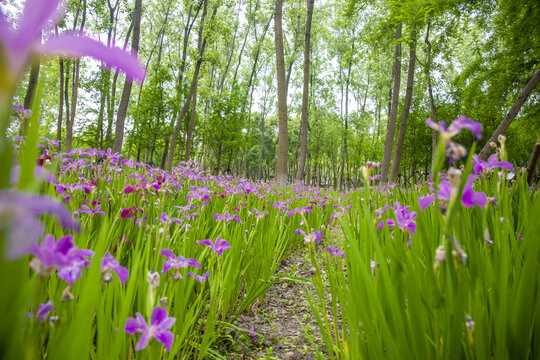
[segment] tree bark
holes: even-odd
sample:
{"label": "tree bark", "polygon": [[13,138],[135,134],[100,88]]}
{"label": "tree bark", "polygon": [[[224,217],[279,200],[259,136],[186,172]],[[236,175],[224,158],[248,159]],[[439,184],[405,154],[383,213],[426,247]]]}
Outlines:
{"label": "tree bark", "polygon": [[539,68],[526,86],[522,91],[518,97],[516,101],[512,106],[502,122],[489,139],[484,147],[481,151],[479,155],[480,159],[486,160],[489,156],[493,149],[490,145],[491,142],[496,142],[499,135],[503,134],[515,118],[523,105],[531,93],[535,88],[540,81],[540,70]]}
{"label": "tree bark", "polygon": [[[70,120],[69,121],[71,129],[72,130],[74,124],[77,106],[78,94],[79,83],[80,77],[80,59],[76,59],[74,65],[72,80],[72,88],[70,116]],[[80,32],[83,32],[85,27],[86,19],[87,1],[85,0],[83,2],[83,11],[81,25],[79,29]],[[72,135],[71,134],[70,144],[71,148]]]}
{"label": "tree bark", "polygon": [[[124,125],[132,87],[132,81],[128,79],[125,79],[121,100],[119,105],[116,126],[115,137],[113,147],[113,152],[121,152],[122,148],[124,133]],[[140,29],[142,6],[142,0],[135,0],[133,19],[134,27],[133,25],[132,46],[132,53],[136,54],[138,53],[140,33]]]}
{"label": "tree bark", "polygon": [[278,101],[278,115],[279,121],[278,140],[278,144],[275,175],[277,181],[283,183],[287,181],[288,144],[287,115],[287,87],[285,77],[285,65],[283,43],[282,14],[283,0],[276,0],[274,20],[275,28],[276,65]]}
{"label": "tree bark", "polygon": [[59,105],[59,111],[57,123],[57,141],[59,141],[59,145],[58,150],[59,152],[61,149],[62,132],[63,112],[63,96],[64,74],[64,65],[63,67],[64,62],[61,58],[59,61],[60,78]]}
{"label": "tree bark", "polygon": [[407,121],[411,104],[414,81],[414,75],[416,55],[416,35],[414,27],[411,33],[412,41],[409,47],[410,51],[405,99],[401,115],[400,124],[391,169],[389,182],[392,183],[397,177],[399,169],[407,126]]}
{"label": "tree bark", "polygon": [[191,114],[189,128],[187,133],[186,146],[185,159],[186,161],[190,159],[191,153],[191,148],[192,138],[196,116],[197,93],[197,84],[196,82],[192,99]]}
{"label": "tree bark", "polygon": [[[201,27],[199,33],[199,50],[198,59],[194,71],[193,77],[187,98],[177,120],[175,128],[170,142],[167,161],[167,171],[171,171],[174,157],[176,142],[181,127],[182,121],[185,116],[190,105],[192,96],[197,85],[199,71],[203,60],[203,56],[207,41],[207,39],[203,32],[204,22],[207,11],[207,0],[205,0],[203,12],[201,20]],[[214,19],[217,12],[217,7],[215,7],[210,20]]]}
{"label": "tree bark", "polygon": [[[434,104],[432,87],[431,80],[430,72],[432,60],[431,55],[431,44],[429,40],[430,26],[429,20],[427,24],[427,29],[426,33],[425,42],[427,46],[427,60],[425,70],[426,68],[426,74],[428,89],[429,100],[431,112],[431,118],[436,124],[437,120],[436,111]],[[437,141],[437,132],[434,130],[432,130],[432,166],[434,165]]]}
{"label": "tree bark", "polygon": [[73,124],[71,121],[70,113],[69,98],[69,78],[70,62],[65,63],[65,70],[66,70],[64,82],[64,100],[66,116],[66,152],[70,152],[72,148],[73,130]]}
{"label": "tree bark", "polygon": [[530,157],[527,168],[527,181],[530,187],[531,185],[532,187],[536,172],[536,168],[540,157],[540,134],[539,132],[539,137],[536,142]]}
{"label": "tree bark", "polygon": [[383,160],[381,168],[381,185],[386,185],[388,182],[388,174],[390,166],[390,162],[392,154],[394,139],[399,100],[399,93],[401,77],[401,43],[399,42],[401,38],[401,31],[402,25],[398,24],[396,31],[396,39],[398,42],[395,51],[395,58],[393,71],[394,79],[394,84],[392,92],[392,104],[387,125],[387,130],[385,142],[385,146]]}
{"label": "tree bark", "polygon": [[31,109],[37,86],[39,76],[40,68],[40,61],[34,61],[31,66],[31,70],[29,78],[28,86],[24,101],[24,109]]}
{"label": "tree bark", "polygon": [[309,87],[310,65],[311,35],[311,28],[314,0],[307,0],[307,13],[305,31],[304,67],[303,92],[301,114],[300,139],[300,155],[298,163],[298,169],[296,175],[296,181],[300,182],[304,181],[305,171],[305,167],[307,152],[307,137],[309,110],[308,106],[309,100]]}

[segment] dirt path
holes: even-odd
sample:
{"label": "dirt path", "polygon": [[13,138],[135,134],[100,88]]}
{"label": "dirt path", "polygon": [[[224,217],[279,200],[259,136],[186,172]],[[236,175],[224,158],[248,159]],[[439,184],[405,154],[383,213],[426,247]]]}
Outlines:
{"label": "dirt path", "polygon": [[305,296],[304,290],[310,285],[301,279],[309,280],[311,276],[309,268],[309,261],[305,252],[294,255],[283,262],[278,269],[277,275],[292,278],[299,280],[280,279],[269,289],[262,304],[256,304],[252,312],[242,314],[238,320],[238,324],[242,325],[249,329],[253,328],[255,332],[261,335],[255,348],[248,349],[241,359],[316,359],[306,333],[316,339],[320,336]]}

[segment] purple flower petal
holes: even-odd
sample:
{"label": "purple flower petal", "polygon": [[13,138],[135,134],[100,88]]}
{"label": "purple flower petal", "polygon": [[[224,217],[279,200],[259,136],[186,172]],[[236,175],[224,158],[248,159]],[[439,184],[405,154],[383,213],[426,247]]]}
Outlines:
{"label": "purple flower petal", "polygon": [[47,40],[47,42],[40,46],[41,52],[47,56],[57,56],[77,57],[90,56],[105,63],[106,67],[111,68],[115,67],[125,72],[128,79],[135,79],[141,81],[145,78],[145,70],[134,55],[127,53],[119,48],[109,48],[100,42],[80,34],[74,33],[53,37]]}
{"label": "purple flower petal", "polygon": [[151,335],[147,333],[143,333],[140,338],[135,348],[136,351],[141,351],[139,350],[145,349],[148,344],[149,340],[153,337]]}
{"label": "purple flower petal", "polygon": [[454,119],[454,120],[450,126],[449,129],[454,129],[458,130],[458,133],[462,129],[467,129],[471,131],[476,137],[479,141],[482,137],[482,124],[478,122],[472,120],[462,115],[461,115]]}
{"label": "purple flower petal", "polygon": [[159,324],[167,318],[167,311],[164,309],[160,307],[155,307],[157,308],[154,308],[151,315],[150,326],[155,326]]}
{"label": "purple flower petal", "polygon": [[170,351],[173,343],[174,337],[173,333],[169,331],[165,331],[158,333],[155,338],[159,342],[163,344],[167,350],[168,351]]}
{"label": "purple flower petal", "polygon": [[162,249],[160,252],[160,254],[164,256],[169,260],[176,260],[176,257],[173,252],[169,249]]}
{"label": "purple flower petal", "polygon": [[423,211],[435,201],[436,197],[435,195],[427,195],[425,196],[420,196],[418,199],[418,201],[421,211]]}

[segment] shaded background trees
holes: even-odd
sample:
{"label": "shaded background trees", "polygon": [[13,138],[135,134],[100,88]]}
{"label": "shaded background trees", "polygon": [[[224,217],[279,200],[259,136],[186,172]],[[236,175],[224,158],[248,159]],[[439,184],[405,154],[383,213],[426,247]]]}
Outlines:
{"label": "shaded background trees", "polygon": [[[42,135],[62,140],[62,151],[73,147],[120,148],[125,155],[166,168],[188,158],[202,163],[207,169],[257,179],[274,179],[279,158],[281,180],[344,188],[359,184],[358,170],[368,160],[383,161],[383,174],[391,182],[416,182],[430,171],[434,134],[423,124],[428,117],[449,121],[461,114],[483,123],[483,137],[476,149],[483,148],[540,67],[540,5],[535,0],[511,1],[405,1],[355,0],[316,1],[292,0],[283,3],[283,48],[282,101],[287,110],[280,121],[287,124],[287,132],[281,131],[282,154],[278,157],[278,78],[276,70],[275,15],[276,3],[259,0],[220,2],[212,0],[150,0],[142,3],[138,52],[148,71],[144,83],[134,85],[129,93],[123,74],[103,70],[98,62],[61,60],[34,65],[20,85],[14,101],[28,105],[38,76],[48,90],[43,94]],[[137,24],[136,1],[71,0],[58,32],[83,29],[102,42],[129,49],[134,46]],[[539,90],[534,85],[505,133],[509,160],[521,167],[527,166],[540,129]],[[8,14],[16,14],[20,2],[7,0],[0,9]],[[465,132],[457,139],[468,148],[475,139]],[[20,132],[15,116],[8,131],[14,136]],[[313,4],[311,33],[308,25],[308,4]],[[312,49],[305,49],[308,33]]]}

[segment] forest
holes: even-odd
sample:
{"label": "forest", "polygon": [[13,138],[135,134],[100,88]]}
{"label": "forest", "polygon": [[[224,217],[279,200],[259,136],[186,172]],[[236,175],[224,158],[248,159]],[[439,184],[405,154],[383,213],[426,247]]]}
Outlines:
{"label": "forest", "polygon": [[4,295],[0,295],[0,311],[6,315],[0,326],[0,357],[8,359],[277,359],[540,358],[540,168],[540,3],[536,0],[23,0],[0,0],[0,241],[0,274]]}
{"label": "forest", "polygon": [[[118,70],[108,71],[99,61],[61,59],[34,64],[19,84],[13,101],[29,109],[38,74],[46,91],[42,97],[43,136],[60,141],[63,151],[86,147],[123,152],[127,157],[169,170],[179,161],[193,159],[211,172],[267,180],[277,177],[277,158],[283,158],[281,180],[304,180],[308,184],[344,189],[359,186],[359,168],[368,160],[383,162],[383,181],[411,184],[429,174],[434,150],[434,132],[424,126],[426,118],[449,122],[460,114],[482,123],[486,137],[477,144],[481,148],[498,137],[490,138],[534,75],[538,84],[540,9],[535,1],[330,1],[311,5],[299,0],[283,3],[280,18],[283,48],[284,84],[279,85],[276,67],[275,5],[259,1],[213,2],[146,1],[135,14],[136,2],[112,1],[68,1],[64,19],[53,29],[58,32],[81,31],[108,45],[136,51],[147,72],[143,81],[130,84]],[[506,132],[509,161],[526,168],[539,131],[538,94],[531,87],[523,100],[515,120]],[[278,113],[279,86],[284,94],[285,119],[280,126]],[[20,135],[20,121],[12,115],[8,134]],[[282,155],[277,156],[279,128],[284,133]],[[466,147],[474,140],[466,135],[461,140]],[[16,3],[3,5],[15,13]]]}

